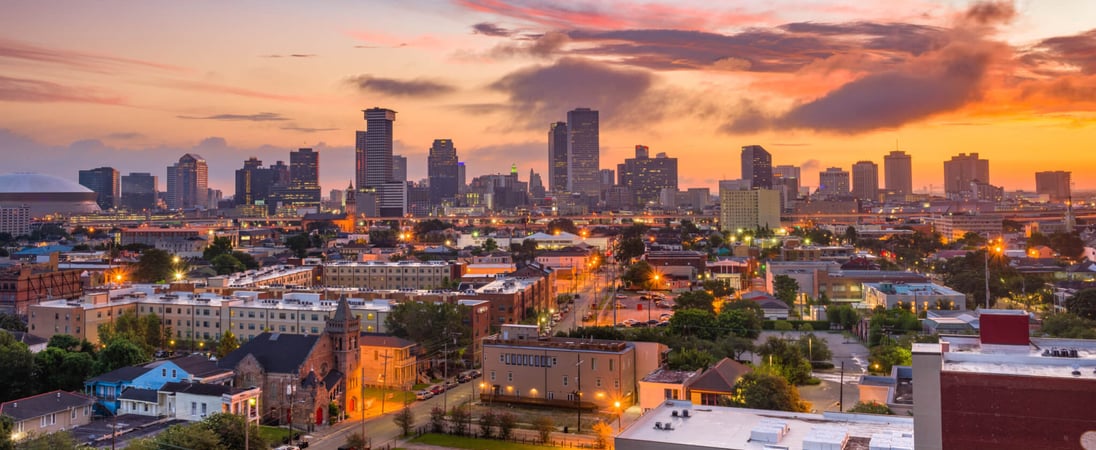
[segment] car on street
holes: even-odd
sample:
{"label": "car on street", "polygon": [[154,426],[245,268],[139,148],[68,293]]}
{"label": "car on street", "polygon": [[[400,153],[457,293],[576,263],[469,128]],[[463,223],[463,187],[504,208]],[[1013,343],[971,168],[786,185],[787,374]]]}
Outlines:
{"label": "car on street", "polygon": [[419,400],[426,400],[432,398],[434,395],[431,391],[427,390],[424,390],[416,392],[416,399]]}
{"label": "car on street", "polygon": [[669,321],[663,321],[665,322],[661,322],[655,326],[659,327],[664,327],[669,326]]}
{"label": "car on street", "polygon": [[619,294],[615,296],[615,299],[625,299],[628,297],[625,295]]}
{"label": "car on street", "polygon": [[468,382],[472,380],[472,378],[470,374],[464,373],[465,374],[460,374],[457,378],[458,383],[464,383]]}
{"label": "car on street", "polygon": [[433,385],[427,389],[435,395],[439,395],[445,392],[446,388],[443,384],[439,384],[437,385]]}
{"label": "car on street", "polygon": [[445,381],[445,389],[448,390],[458,387],[459,383],[457,380],[453,379]]}
{"label": "car on street", "polygon": [[623,322],[628,326],[634,326],[638,321],[634,319],[628,319]]}

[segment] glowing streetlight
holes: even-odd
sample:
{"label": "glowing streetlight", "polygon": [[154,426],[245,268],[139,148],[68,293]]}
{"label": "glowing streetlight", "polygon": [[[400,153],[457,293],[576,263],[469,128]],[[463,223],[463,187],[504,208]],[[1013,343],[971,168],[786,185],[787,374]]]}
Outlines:
{"label": "glowing streetlight", "polygon": [[174,275],[175,276],[175,280],[178,281],[182,280],[182,279],[184,275],[181,271],[177,271]]}

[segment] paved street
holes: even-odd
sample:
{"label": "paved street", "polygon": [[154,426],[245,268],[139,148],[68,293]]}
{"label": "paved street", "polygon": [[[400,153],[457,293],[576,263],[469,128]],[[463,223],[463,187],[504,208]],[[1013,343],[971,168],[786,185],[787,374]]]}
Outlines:
{"label": "paved street", "polygon": [[[838,401],[843,391],[839,384],[843,377],[844,385],[843,395],[845,410],[858,402],[858,382],[861,375],[866,374],[868,350],[860,343],[852,339],[846,340],[842,334],[818,331],[813,333],[817,339],[825,339],[832,353],[835,369],[823,371],[816,371],[812,374],[823,381],[819,386],[799,386],[802,399],[812,403],[813,408],[818,411],[837,411],[841,408]],[[797,332],[789,332],[763,331],[756,342],[761,343],[771,336],[793,340],[798,339],[805,333]],[[756,354],[751,358],[756,365],[761,362]],[[844,376],[841,375],[841,365],[844,361]]]}

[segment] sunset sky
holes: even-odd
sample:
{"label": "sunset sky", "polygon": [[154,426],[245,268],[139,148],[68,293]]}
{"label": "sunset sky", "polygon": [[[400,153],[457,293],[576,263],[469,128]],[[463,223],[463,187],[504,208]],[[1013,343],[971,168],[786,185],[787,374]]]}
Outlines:
{"label": "sunset sky", "polygon": [[773,154],[774,164],[801,165],[805,184],[818,185],[817,171],[862,160],[877,161],[896,147],[913,155],[915,190],[942,190],[943,160],[961,152],[977,152],[990,160],[991,184],[1032,191],[1035,170],[1071,170],[1076,189],[1096,189],[1096,66],[1096,2],[1085,0],[974,2],[955,0],[828,1],[814,0],[631,2],[627,1],[475,0],[403,2],[176,1],[6,2],[0,29],[0,149],[6,157],[2,171],[37,171],[76,180],[78,170],[105,165],[158,175],[165,190],[165,168],[185,152],[198,152],[210,163],[210,185],[232,195],[232,174],[250,155],[272,164],[300,146],[320,150],[323,194],[352,180],[354,130],[365,129],[361,109],[377,106],[396,109],[396,152],[409,157],[409,179],[426,177],[426,152],[434,138],[451,138],[472,175],[506,171],[516,162],[524,181],[530,168],[545,175],[548,124],[577,106],[601,110],[601,167],[614,169],[638,143],[679,158],[681,187],[715,186],[718,179],[739,177],[739,147],[759,143]]}

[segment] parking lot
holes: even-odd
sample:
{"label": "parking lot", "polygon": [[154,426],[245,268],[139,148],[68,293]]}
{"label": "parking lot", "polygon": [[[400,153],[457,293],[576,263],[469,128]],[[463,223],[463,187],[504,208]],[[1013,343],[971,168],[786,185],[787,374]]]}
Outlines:
{"label": "parking lot", "polygon": [[[598,325],[605,326],[614,325],[626,327],[658,326],[663,322],[667,321],[673,314],[672,308],[674,295],[667,292],[661,292],[649,293],[645,291],[637,292],[631,292],[621,291],[603,307],[596,321]],[[587,325],[594,325],[593,321],[589,321]]]}

